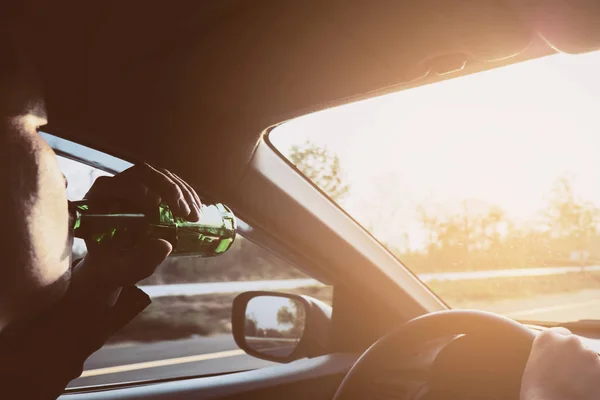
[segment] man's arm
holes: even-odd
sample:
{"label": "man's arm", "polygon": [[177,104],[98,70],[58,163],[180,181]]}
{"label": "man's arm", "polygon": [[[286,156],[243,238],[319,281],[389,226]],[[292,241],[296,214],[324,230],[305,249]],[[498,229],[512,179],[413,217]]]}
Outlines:
{"label": "man's arm", "polygon": [[[41,91],[33,68],[20,51],[29,47],[16,45],[17,34],[10,36],[0,31],[0,204],[3,218],[0,224],[0,252],[4,255],[0,269],[0,385],[4,394],[14,398],[55,398],[69,381],[80,374],[84,360],[110,336],[149,304],[149,298],[131,285],[152,274],[171,251],[171,245],[164,240],[147,239],[129,252],[113,252],[91,248],[87,257],[74,268],[72,277],[70,264],[72,239],[70,233],[65,183],[53,151],[37,133],[37,129],[46,122]],[[176,215],[195,221],[199,218],[200,200],[191,187],[170,172],[142,165],[131,168],[118,176],[98,180],[89,194],[91,200],[114,211],[122,205],[142,211],[164,199]]]}
{"label": "man's arm", "polygon": [[[0,334],[0,373],[4,393],[14,393],[24,398],[52,399],[58,396],[69,382],[81,374],[84,361],[110,337],[150,304],[148,296],[132,285],[151,275],[170,253],[171,243],[157,239],[147,239],[129,251],[119,251],[93,247],[91,242],[85,259],[75,263],[69,289],[58,303],[41,313],[13,324]],[[193,189],[177,180],[167,181],[171,173],[154,169],[146,165],[138,165],[112,178],[106,178],[96,182],[87,197],[97,207],[118,212],[123,207],[129,210],[143,210],[157,207],[162,198],[166,198],[177,214],[197,221],[198,213],[192,215],[191,210],[200,208],[199,199]],[[181,206],[180,199],[186,199],[185,207]]]}
{"label": "man's arm", "polygon": [[150,304],[150,300],[146,294],[133,286],[123,290],[117,302],[111,307],[92,307],[79,301],[68,292],[64,298],[43,313],[27,320],[11,325],[0,334],[0,380],[3,396],[7,398],[40,399],[53,399],[61,395],[70,381],[80,376],[85,360],[93,353],[102,347],[108,338],[128,323],[145,308]]}
{"label": "man's arm", "polygon": [[[176,175],[166,170],[158,170],[146,164],[138,164],[115,176],[98,178],[85,197],[96,211],[154,213],[161,202],[166,202],[177,216],[193,221],[199,221],[201,203],[199,197],[193,189]],[[117,249],[110,249],[92,242],[87,243],[88,253],[82,261],[74,268],[71,283],[72,289],[88,302],[98,302],[109,305],[114,303],[122,287],[131,286],[153,274],[157,266],[161,264],[172,250],[171,244],[165,240],[149,238],[141,241],[135,248],[125,252]]]}

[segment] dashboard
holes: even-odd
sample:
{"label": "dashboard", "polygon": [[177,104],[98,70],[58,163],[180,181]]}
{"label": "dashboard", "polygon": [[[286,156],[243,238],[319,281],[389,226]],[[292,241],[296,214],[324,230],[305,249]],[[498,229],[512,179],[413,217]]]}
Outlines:
{"label": "dashboard", "polygon": [[[522,371],[522,366],[526,363],[528,355],[514,350],[504,344],[501,336],[494,342],[490,343],[489,339],[483,340],[473,335],[451,335],[426,342],[417,347],[398,345],[397,352],[393,350],[378,360],[361,386],[362,398],[398,400],[433,400],[466,399],[471,400],[482,399],[519,399],[519,395]],[[600,353],[600,339],[579,336],[587,346]],[[539,331],[539,327],[530,327],[535,331]]]}
{"label": "dashboard", "polygon": [[[356,393],[356,399],[393,400],[438,400],[517,399],[521,371],[516,364],[524,360],[505,346],[501,337],[496,338],[496,342],[484,341],[470,335],[447,335],[423,343],[419,346],[396,346],[377,361],[359,383],[361,388]],[[275,391],[279,399],[284,392],[291,398],[311,398],[318,400],[318,396],[305,396],[304,390],[310,387],[323,389],[329,385],[334,392],[345,374],[356,361],[358,355],[337,353],[293,362],[288,364],[234,374],[124,387],[117,390],[104,390],[67,394],[60,398],[67,400],[114,400],[171,399],[175,397],[182,399],[215,398],[247,398],[249,390],[262,395],[268,391]],[[584,343],[600,353],[600,339],[580,336]],[[291,385],[295,385],[292,393],[286,392]]]}

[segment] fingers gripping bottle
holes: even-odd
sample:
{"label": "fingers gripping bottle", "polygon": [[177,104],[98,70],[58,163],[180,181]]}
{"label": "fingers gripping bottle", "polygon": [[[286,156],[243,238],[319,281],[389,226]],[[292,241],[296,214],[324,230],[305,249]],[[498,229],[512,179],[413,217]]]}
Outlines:
{"label": "fingers gripping bottle", "polygon": [[123,249],[134,247],[137,241],[144,238],[152,238],[163,239],[171,243],[173,249],[171,256],[194,255],[204,257],[212,257],[224,254],[231,246],[236,236],[236,219],[231,210],[223,204],[201,205],[202,214],[198,222],[191,222],[179,217],[175,217],[169,207],[164,203],[159,205],[154,212],[146,214],[140,213],[108,213],[94,212],[87,200],[69,202],[69,210],[71,215],[74,237],[85,239],[87,243],[91,243],[95,246],[109,246]]}

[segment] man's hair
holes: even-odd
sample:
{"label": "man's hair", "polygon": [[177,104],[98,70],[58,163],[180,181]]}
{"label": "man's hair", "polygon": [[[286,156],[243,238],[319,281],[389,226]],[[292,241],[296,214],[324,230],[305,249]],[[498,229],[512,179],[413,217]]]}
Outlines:
{"label": "man's hair", "polygon": [[4,29],[0,31],[0,115],[22,115],[26,113],[31,113],[42,118],[46,118],[42,95],[41,84],[30,57],[24,44],[20,44],[18,34],[8,30]]}

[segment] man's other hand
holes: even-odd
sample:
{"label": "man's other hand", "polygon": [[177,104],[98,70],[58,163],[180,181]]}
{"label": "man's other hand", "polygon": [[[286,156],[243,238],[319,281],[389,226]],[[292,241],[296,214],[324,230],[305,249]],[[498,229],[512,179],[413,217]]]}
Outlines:
{"label": "man's other hand", "polygon": [[[156,169],[146,164],[139,164],[113,177],[99,177],[85,197],[97,208],[112,212],[152,212],[162,202],[166,202],[175,215],[196,222],[200,217],[200,199],[192,187],[170,171]],[[78,292],[84,290],[90,294],[100,291],[104,293],[116,290],[122,287],[132,285],[153,274],[155,270],[168,256],[172,250],[171,243],[160,239],[146,239],[131,250],[90,249],[84,260],[76,267],[73,277],[72,288]]]}
{"label": "man's other hand", "polygon": [[575,336],[565,328],[551,328],[540,333],[534,341],[531,352],[522,379],[520,400],[549,400],[596,399],[600,397],[600,359],[596,352],[588,348]]}

